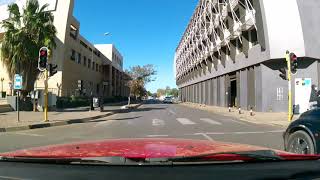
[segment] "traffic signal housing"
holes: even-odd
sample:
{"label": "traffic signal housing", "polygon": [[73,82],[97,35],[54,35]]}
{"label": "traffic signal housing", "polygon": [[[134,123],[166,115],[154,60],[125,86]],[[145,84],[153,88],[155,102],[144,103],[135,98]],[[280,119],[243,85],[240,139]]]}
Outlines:
{"label": "traffic signal housing", "polygon": [[48,57],[48,49],[47,47],[44,47],[40,48],[39,52],[38,67],[39,71],[45,71],[47,67]]}
{"label": "traffic signal housing", "polygon": [[281,68],[279,71],[282,73],[278,75],[280,76],[283,80],[288,80],[287,73],[286,69],[285,68]]}
{"label": "traffic signal housing", "polygon": [[54,64],[49,64],[49,77],[50,77],[57,73],[57,68],[58,66]]}
{"label": "traffic signal housing", "polygon": [[297,56],[293,53],[290,53],[290,59],[291,67],[291,71],[294,75],[297,71],[298,65],[298,60]]}

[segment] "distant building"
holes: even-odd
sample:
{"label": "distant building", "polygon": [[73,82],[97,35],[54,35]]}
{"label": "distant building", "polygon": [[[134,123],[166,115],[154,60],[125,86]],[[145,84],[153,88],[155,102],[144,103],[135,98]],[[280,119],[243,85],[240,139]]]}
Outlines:
{"label": "distant building", "polygon": [[176,80],[180,93],[180,101],[189,102],[225,107],[234,106],[248,109],[252,108],[257,111],[287,111],[288,93],[287,82],[279,77],[279,69],[286,67],[284,57],[287,50],[294,53],[298,56],[299,64],[297,74],[293,75],[292,85],[293,89],[293,103],[302,109],[306,110],[309,88],[313,84],[319,87],[320,75],[320,42],[319,38],[320,26],[320,14],[315,12],[320,12],[320,0],[200,0],[187,27],[175,52]]}
{"label": "distant building", "polygon": [[[102,45],[97,45],[97,47],[85,39],[80,33],[80,22],[73,16],[74,0],[39,0],[40,5],[47,3],[49,4],[48,10],[52,11],[54,18],[54,24],[57,30],[56,39],[57,48],[52,50],[52,55],[51,62],[58,65],[58,73],[49,79],[49,90],[60,96],[80,95],[81,94],[90,95],[91,93],[94,95],[100,95],[102,94],[107,97],[116,96],[128,96],[129,90],[125,83],[125,76],[127,76],[123,71],[123,58],[119,51],[115,50],[114,45],[104,45],[100,48]],[[6,70],[0,62],[0,77],[5,78],[4,85],[4,89],[9,95],[11,91],[9,85],[10,81],[7,74]],[[0,7],[0,22],[8,17],[7,4],[2,4]],[[35,89],[43,89],[44,87],[43,79],[40,78],[35,84]],[[26,4],[26,0],[12,0],[12,2],[16,2],[21,7]],[[0,28],[0,44],[3,37],[4,30]],[[116,57],[109,56],[109,52],[115,52]]]}

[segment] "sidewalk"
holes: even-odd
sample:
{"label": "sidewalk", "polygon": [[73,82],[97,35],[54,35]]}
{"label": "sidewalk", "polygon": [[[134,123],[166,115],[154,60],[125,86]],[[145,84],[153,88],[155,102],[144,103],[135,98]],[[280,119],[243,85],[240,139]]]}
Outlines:
{"label": "sidewalk", "polygon": [[[180,103],[180,105],[207,111],[215,113],[221,115],[235,118],[244,121],[257,124],[262,124],[286,127],[288,126],[290,122],[288,122],[287,117],[287,113],[283,112],[253,112],[253,116],[250,116],[250,111],[241,110],[241,114],[239,114],[238,109],[232,108],[230,113],[228,110],[228,108],[224,107],[211,106],[201,105],[193,103]],[[299,117],[295,115],[292,121],[296,120]]]}
{"label": "sidewalk", "polygon": [[[96,119],[98,119],[106,117],[122,111],[120,106],[105,106],[104,112],[100,112],[98,108],[93,111],[89,111],[89,107],[85,107],[73,108],[65,109],[53,112],[48,112],[48,116],[49,122],[44,122],[44,112],[26,112],[24,111],[20,112],[20,122],[17,121],[17,113],[15,110],[14,112],[0,113],[0,132],[16,131],[23,130],[39,128],[58,126],[71,124],[76,123],[84,123],[88,122],[101,121]],[[137,108],[142,104],[130,104],[131,108]]]}

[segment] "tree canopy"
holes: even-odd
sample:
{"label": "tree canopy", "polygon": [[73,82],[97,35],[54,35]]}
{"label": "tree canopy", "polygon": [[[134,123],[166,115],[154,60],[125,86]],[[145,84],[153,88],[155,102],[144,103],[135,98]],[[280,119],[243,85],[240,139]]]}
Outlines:
{"label": "tree canopy", "polygon": [[125,71],[131,78],[131,80],[129,80],[130,95],[132,95],[136,97],[141,97],[147,95],[147,90],[146,92],[145,86],[146,84],[151,82],[155,80],[154,76],[157,73],[154,66],[155,65],[149,64],[142,66],[139,65],[128,68],[130,69]]}
{"label": "tree canopy", "polygon": [[15,3],[8,5],[9,18],[3,21],[1,24],[5,31],[1,49],[2,55],[2,62],[6,68],[10,79],[12,82],[14,74],[19,74],[23,76],[23,89],[25,93],[32,91],[34,87],[34,84],[40,72],[37,70],[38,56],[39,49],[44,46],[51,48],[55,48],[56,46],[55,39],[56,29],[53,23],[54,18],[52,12],[44,10],[49,6],[47,4],[40,7],[37,0],[28,0],[20,13],[19,6]]}

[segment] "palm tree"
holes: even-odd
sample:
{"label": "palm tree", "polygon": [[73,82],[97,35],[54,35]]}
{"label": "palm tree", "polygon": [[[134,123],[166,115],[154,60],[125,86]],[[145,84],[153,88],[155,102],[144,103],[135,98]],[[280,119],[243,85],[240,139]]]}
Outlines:
{"label": "palm tree", "polygon": [[53,23],[54,18],[52,12],[45,10],[48,6],[47,4],[40,7],[39,6],[38,0],[28,0],[21,13],[18,6],[16,3],[8,5],[9,17],[8,19],[3,21],[1,24],[5,31],[1,49],[2,55],[2,62],[6,68],[11,81],[13,81],[14,74],[19,74],[23,76],[23,87],[22,94],[25,95],[34,89],[34,83],[39,75],[40,72],[37,70],[38,56],[38,52],[41,47],[46,46],[50,48],[56,48],[55,39],[56,29]]}

